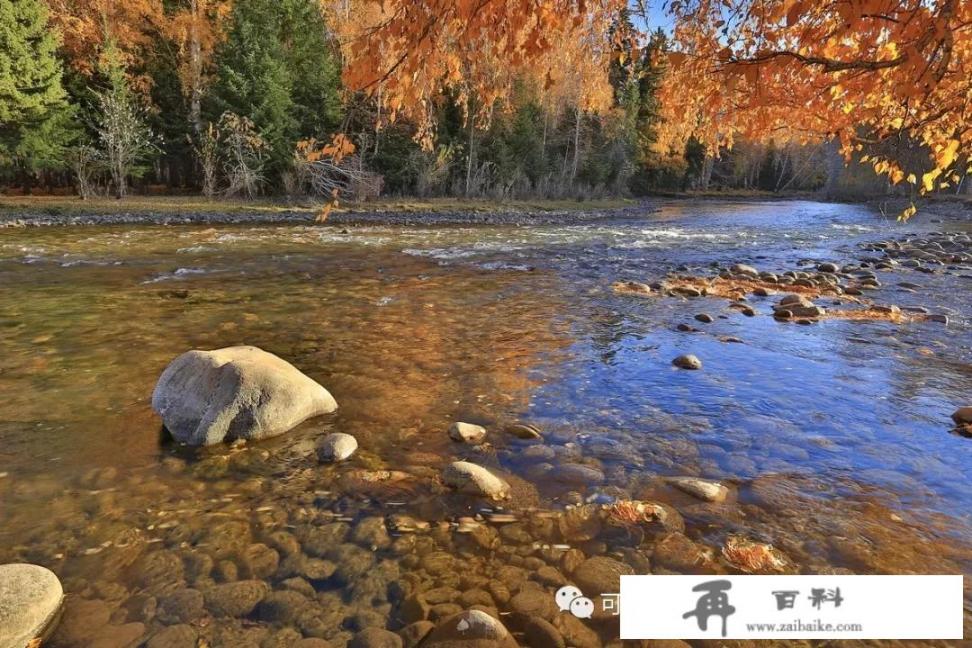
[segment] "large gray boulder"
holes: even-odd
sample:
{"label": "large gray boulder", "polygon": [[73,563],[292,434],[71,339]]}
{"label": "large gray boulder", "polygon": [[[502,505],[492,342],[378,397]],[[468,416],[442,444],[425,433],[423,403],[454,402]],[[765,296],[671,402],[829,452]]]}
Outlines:
{"label": "large gray boulder", "polygon": [[35,638],[42,637],[50,630],[50,626],[56,619],[63,600],[63,592],[61,584],[53,572],[41,566],[28,564],[9,564],[0,566],[0,648],[22,648]]}
{"label": "large gray boulder", "polygon": [[209,445],[236,439],[256,440],[283,434],[308,418],[335,411],[337,403],[325,388],[279,357],[252,346],[239,346],[209,351],[193,350],[176,357],[163,372],[153,393],[152,406],[161,417],[166,428],[177,441],[193,445]]}

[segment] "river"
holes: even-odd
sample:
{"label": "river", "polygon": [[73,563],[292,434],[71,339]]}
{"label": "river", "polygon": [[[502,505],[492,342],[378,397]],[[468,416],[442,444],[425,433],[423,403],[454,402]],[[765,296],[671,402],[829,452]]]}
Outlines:
{"label": "river", "polygon": [[[53,568],[71,596],[65,624],[49,645],[130,645],[177,625],[213,646],[287,646],[303,635],[343,646],[365,626],[399,629],[414,617],[415,596],[431,592],[419,617],[437,618],[479,602],[515,629],[537,597],[551,597],[579,561],[606,555],[637,572],[690,570],[656,548],[660,535],[630,528],[592,528],[577,512],[623,500],[656,501],[676,510],[702,569],[727,570],[718,550],[732,534],[774,545],[802,573],[968,573],[972,564],[972,440],[949,433],[951,412],[972,401],[972,303],[968,268],[924,274],[903,267],[883,274],[873,301],[948,313],[949,323],[827,320],[805,326],[773,320],[770,297],[750,299],[758,314],[748,318],[716,298],[634,297],[610,290],[615,280],[654,282],[673,271],[702,275],[738,262],[776,273],[799,268],[799,261],[861,262],[868,242],[943,229],[970,229],[961,222],[897,224],[859,206],[794,201],[665,203],[644,213],[562,226],[221,226],[32,228],[0,231],[0,562],[29,561]],[[194,451],[167,442],[149,402],[155,381],[170,359],[190,348],[217,348],[252,344],[283,357],[332,391],[340,410],[267,442]],[[494,467],[514,484],[514,497],[502,506],[473,500],[444,490],[438,478],[443,464],[464,458]],[[210,589],[241,580],[255,582],[263,602],[237,615],[214,615]],[[314,455],[314,439],[334,430],[355,435],[361,450],[349,463],[321,466]],[[722,480],[731,490],[725,503],[700,502],[664,481],[673,475]],[[575,645],[607,645],[617,633],[609,618],[586,626],[557,627]],[[473,448],[451,442],[445,431],[457,419],[488,427],[489,445]],[[513,420],[540,427],[545,443],[528,445],[501,432]],[[676,370],[670,361],[682,352],[698,355],[702,371]],[[709,325],[692,319],[703,311],[715,317]],[[919,286],[904,292],[894,286],[904,280]]]}

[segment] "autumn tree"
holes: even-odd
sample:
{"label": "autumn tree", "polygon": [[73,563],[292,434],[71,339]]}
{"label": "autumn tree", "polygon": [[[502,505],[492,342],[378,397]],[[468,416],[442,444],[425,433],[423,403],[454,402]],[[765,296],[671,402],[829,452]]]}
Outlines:
{"label": "autumn tree", "polygon": [[221,40],[224,21],[231,10],[231,0],[182,0],[164,22],[163,33],[177,45],[179,77],[184,94],[188,101],[188,116],[193,135],[197,139],[203,138],[205,129],[203,123],[202,108],[203,100],[212,72],[214,51]]}
{"label": "autumn tree", "polygon": [[96,75],[103,64],[100,59],[110,39],[121,65],[128,71],[137,90],[147,92],[151,81],[147,76],[134,74],[154,45],[154,37],[164,20],[163,0],[47,0],[51,13],[51,21],[61,35],[63,52],[72,67],[88,77]]}
{"label": "autumn tree", "polygon": [[771,138],[801,141],[838,140],[845,159],[868,146],[911,137],[927,149],[927,162],[921,173],[908,172],[894,157],[880,153],[863,158],[894,184],[908,182],[920,193],[946,188],[959,178],[959,151],[972,144],[972,111],[968,99],[972,94],[972,4],[955,0],[841,0],[824,4],[799,0],[676,0],[670,4],[677,20],[672,58],[674,73],[667,78],[661,95],[672,141],[696,136],[712,150],[741,138],[760,141]]}
{"label": "autumn tree", "polygon": [[[792,0],[674,0],[668,4],[676,22],[669,59],[670,72],[659,90],[664,126],[658,138],[670,150],[682,150],[693,137],[713,155],[740,139],[809,142],[836,138],[846,159],[866,145],[909,136],[928,149],[927,165],[922,173],[908,173],[892,158],[879,154],[866,159],[893,183],[910,182],[920,193],[946,188],[960,178],[959,152],[972,144],[972,110],[968,101],[972,88],[972,3],[955,0],[838,0],[826,3]],[[473,91],[489,100],[509,92],[506,78],[495,78],[477,61],[499,62],[510,70],[550,72],[552,50],[588,46],[590,34],[605,32],[627,3],[560,0],[542,3],[461,1],[417,2],[387,0],[383,2],[350,2],[349,15],[372,17],[340,28],[348,64],[344,79],[353,88],[380,90],[390,111],[428,122],[431,108],[444,90]]]}

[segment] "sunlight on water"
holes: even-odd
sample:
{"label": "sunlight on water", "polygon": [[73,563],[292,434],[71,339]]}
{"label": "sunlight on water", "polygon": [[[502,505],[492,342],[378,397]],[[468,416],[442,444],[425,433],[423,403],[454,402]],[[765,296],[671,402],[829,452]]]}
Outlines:
{"label": "sunlight on water", "polygon": [[[950,312],[950,326],[828,321],[811,326],[783,325],[769,316],[771,299],[753,301],[758,317],[744,317],[717,299],[635,299],[610,292],[614,280],[656,281],[683,264],[694,274],[741,261],[778,273],[805,259],[852,261],[865,255],[857,244],[918,229],[890,224],[856,207],[798,202],[750,204],[711,203],[665,205],[655,214],[563,227],[176,227],[33,229],[3,232],[0,246],[0,562],[27,560],[52,567],[70,591],[109,609],[108,633],[141,622],[147,635],[180,622],[177,615],[145,611],[144,599],[249,578],[282,593],[305,584],[317,603],[310,617],[278,617],[259,609],[241,619],[207,621],[213,645],[248,645],[291,629],[341,645],[366,623],[402,627],[401,602],[412,592],[448,588],[441,604],[455,604],[469,590],[506,613],[510,589],[543,564],[566,571],[559,545],[623,560],[638,570],[680,571],[652,543],[628,529],[589,530],[556,517],[578,501],[653,500],[677,509],[693,542],[717,549],[732,532],[771,542],[807,571],[963,573],[970,568],[972,441],[948,433],[948,415],[972,395],[969,282],[953,274],[888,276],[922,285],[918,292],[881,292],[881,300]],[[285,358],[332,391],[341,408],[280,438],[244,447],[191,451],[165,442],[149,401],[156,379],[169,360],[189,348],[217,348],[236,344],[254,344]],[[505,511],[524,519],[467,534],[438,524],[481,512],[483,504],[445,491],[437,477],[443,464],[465,457],[507,474],[515,491]],[[362,450],[348,465],[321,466],[314,455],[314,440],[331,430],[354,434]],[[723,504],[700,503],[662,480],[677,474],[724,480],[733,495]],[[473,448],[451,443],[444,430],[457,419],[489,427],[489,446]],[[529,421],[544,431],[545,443],[530,445],[501,433],[503,423]],[[430,524],[429,532],[386,532],[395,515]],[[705,362],[702,372],[677,371],[671,359],[692,352]],[[674,330],[703,311],[718,316],[698,334]],[[602,641],[616,635],[616,625],[596,625]],[[536,585],[555,592],[555,576]]]}

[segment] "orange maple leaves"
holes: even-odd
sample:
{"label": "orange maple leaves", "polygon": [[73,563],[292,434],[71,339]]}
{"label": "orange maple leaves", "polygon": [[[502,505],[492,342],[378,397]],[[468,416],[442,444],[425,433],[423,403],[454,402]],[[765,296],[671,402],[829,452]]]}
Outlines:
{"label": "orange maple leaves", "polygon": [[[972,137],[972,3],[959,0],[836,0],[825,3],[797,0],[673,0],[668,5],[676,20],[669,69],[660,92],[663,120],[657,148],[680,152],[693,135],[715,152],[739,138],[808,141],[838,138],[845,155],[898,138],[917,143],[927,151],[927,164],[909,169],[889,153],[872,153],[868,161],[893,183],[910,182],[919,194],[948,187],[967,160]],[[422,136],[431,137],[431,111],[443,93],[455,94],[466,106],[474,95],[481,110],[509,95],[513,78],[526,76],[563,97],[573,93],[585,109],[600,110],[607,77],[610,29],[627,3],[617,0],[572,1],[500,0],[345,0],[333,15],[346,60],[345,83],[379,96],[393,118],[401,113],[425,126]]]}
{"label": "orange maple leaves", "polygon": [[[714,151],[738,138],[806,141],[839,138],[845,157],[867,148],[875,151],[865,159],[893,183],[910,182],[918,194],[947,188],[968,160],[959,153],[972,145],[972,3],[955,0],[839,0],[825,4],[793,0],[763,0],[757,3],[738,0],[694,0],[672,2],[677,21],[675,40],[680,57],[674,60],[662,91],[662,105],[668,120],[664,132],[673,147],[695,134]],[[880,145],[905,138],[927,150],[927,162],[918,168],[905,168],[901,160],[882,150]]]}
{"label": "orange maple leaves", "polygon": [[346,62],[344,80],[349,88],[371,93],[387,110],[387,118],[410,117],[419,127],[419,138],[429,144],[433,135],[434,109],[445,95],[453,98],[483,124],[495,105],[511,97],[515,80],[532,79],[552,96],[571,96],[586,109],[596,111],[609,103],[610,91],[606,75],[609,56],[608,31],[624,0],[428,0],[363,0],[324,4],[339,39]]}

